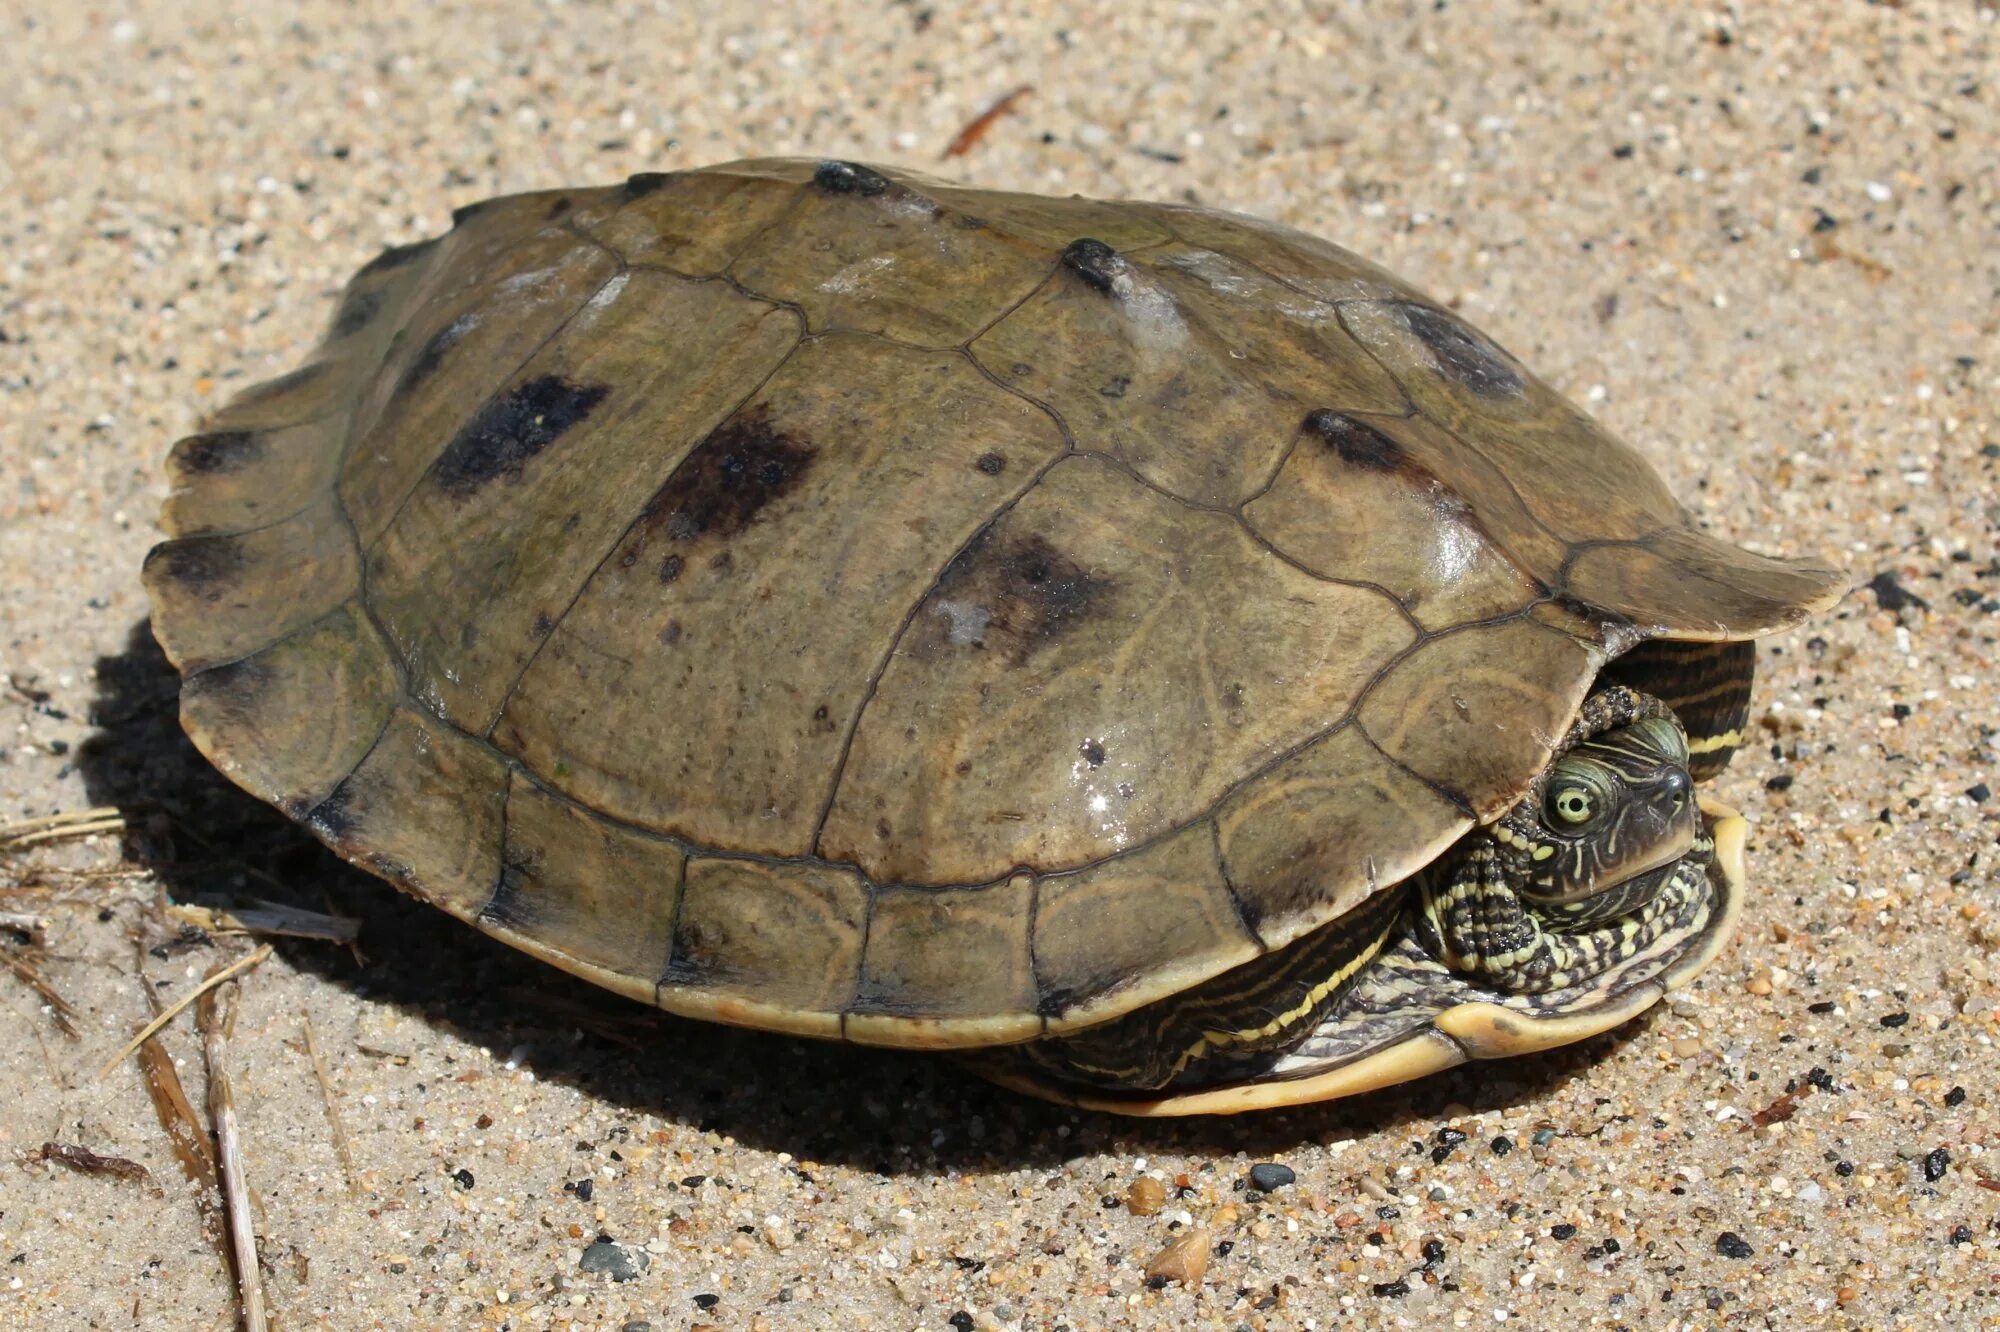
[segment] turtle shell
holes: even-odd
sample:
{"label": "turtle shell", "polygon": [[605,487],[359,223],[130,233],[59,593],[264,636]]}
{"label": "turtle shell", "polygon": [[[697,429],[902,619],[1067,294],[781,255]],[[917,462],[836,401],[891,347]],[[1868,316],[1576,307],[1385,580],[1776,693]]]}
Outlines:
{"label": "turtle shell", "polygon": [[184,674],[183,724],[219,768],[358,864],[562,968],[675,1012],[787,1031],[909,1046],[981,1046],[1074,1029],[1115,1016],[1289,942],[1405,877],[1523,794],[1608,660],[1657,640],[1739,640],[1794,623],[1844,589],[1830,568],[1760,557],[1702,533],[1648,465],[1466,322],[1384,271],[1323,240],[1212,209],[993,193],[849,163],[761,161],[495,200],[460,211],[448,236],[384,253],[352,279],[319,352],[303,369],[244,393],[171,454],[165,541],[145,566],[157,637]]}

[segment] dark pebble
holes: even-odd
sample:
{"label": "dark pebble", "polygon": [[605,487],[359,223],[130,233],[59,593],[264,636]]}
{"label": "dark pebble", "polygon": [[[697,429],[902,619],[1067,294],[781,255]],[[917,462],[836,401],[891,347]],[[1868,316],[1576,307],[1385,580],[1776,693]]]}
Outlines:
{"label": "dark pebble", "polygon": [[594,1192],[594,1180],[587,1178],[572,1182],[565,1187],[581,1201],[588,1202],[592,1200]]}
{"label": "dark pebble", "polygon": [[461,1168],[454,1173],[452,1177],[460,1189],[469,1191],[475,1187],[475,1177],[469,1169]]}
{"label": "dark pebble", "polygon": [[1513,1150],[1514,1144],[1510,1138],[1503,1135],[1494,1137],[1490,1144],[1490,1151],[1497,1156],[1504,1156]]}
{"label": "dark pebble", "polygon": [[1962,1244],[1971,1244],[1973,1237],[1970,1227],[1964,1224],[1960,1224],[1954,1228],[1950,1235],[1950,1242],[1955,1245]]}
{"label": "dark pebble", "polygon": [[1531,1142],[1533,1146],[1543,1146],[1554,1140],[1558,1132],[1552,1128],[1543,1128],[1536,1131],[1532,1137]]}
{"label": "dark pebble", "polygon": [[1907,1024],[1910,1017],[1909,1013],[1905,1011],[1884,1015],[1878,1019],[1879,1025],[1885,1028],[1899,1028]]}
{"label": "dark pebble", "polygon": [[1806,1081],[1818,1090],[1828,1092],[1836,1091],[1835,1083],[1830,1074],[1824,1067],[1815,1066],[1806,1074]]}
{"label": "dark pebble", "polygon": [[1393,1281],[1373,1284],[1371,1288],[1372,1294],[1377,1297],[1388,1298],[1399,1298],[1409,1295],[1410,1288],[1406,1280],[1398,1279]]}
{"label": "dark pebble", "polygon": [[1981,782],[1967,789],[1965,794],[1976,803],[1984,803],[1991,799],[1992,791],[1988,784]]}
{"label": "dark pebble", "polygon": [[961,1310],[953,1313],[947,1320],[948,1325],[957,1332],[971,1332],[975,1325],[973,1317],[966,1311]]}
{"label": "dark pebble", "polygon": [[1252,1188],[1268,1193],[1296,1182],[1296,1173],[1291,1167],[1277,1163],[1260,1163],[1252,1167],[1249,1173],[1249,1182]]}
{"label": "dark pebble", "polygon": [[1880,609],[1893,612],[1902,610],[1912,605],[1928,610],[1930,605],[1926,600],[1902,587],[1895,571],[1881,571],[1865,585],[1874,593]]}
{"label": "dark pebble", "polygon": [[1950,1155],[1945,1147],[1936,1147],[1923,1158],[1922,1169],[1925,1180],[1932,1183],[1940,1181],[1947,1173],[1950,1163]]}
{"label": "dark pebble", "polygon": [[1955,1085],[1945,1094],[1944,1103],[1947,1107],[1956,1107],[1964,1103],[1967,1098],[1967,1094],[1963,1086]]}
{"label": "dark pebble", "polygon": [[607,1238],[600,1237],[583,1251],[579,1263],[581,1271],[609,1275],[613,1280],[622,1282],[636,1279],[650,1263],[650,1256],[641,1249],[620,1244]]}
{"label": "dark pebble", "polygon": [[1855,1172],[1855,1166],[1850,1162],[1844,1160],[1836,1162],[1834,1167],[1835,1173],[1842,1178],[1851,1177]]}
{"label": "dark pebble", "polygon": [[1574,1237],[1577,1232],[1577,1227],[1570,1223],[1559,1223],[1551,1227],[1550,1234],[1553,1238],[1559,1241],[1566,1241]]}
{"label": "dark pebble", "polygon": [[1767,778],[1764,784],[1766,789],[1773,792],[1781,792],[1789,790],[1794,784],[1795,778],[1793,774],[1783,773]]}
{"label": "dark pebble", "polygon": [[700,1187],[707,1179],[707,1175],[692,1175],[682,1178],[679,1182],[682,1187],[691,1189]]}
{"label": "dark pebble", "polygon": [[712,1310],[720,1303],[720,1297],[712,1293],[698,1293],[692,1297],[693,1302],[704,1312]]}
{"label": "dark pebble", "polygon": [[1447,1253],[1446,1247],[1439,1239],[1433,1238],[1425,1241],[1421,1249],[1422,1256],[1426,1265],[1435,1266],[1443,1261]]}
{"label": "dark pebble", "polygon": [[1733,1231],[1724,1231],[1717,1238],[1714,1249],[1719,1255],[1734,1259],[1746,1259],[1753,1256],[1754,1251],[1750,1245]]}
{"label": "dark pebble", "polygon": [[1815,1014],[1828,1014],[1836,1011],[1837,1005],[1834,1001],[1817,1001],[1808,1005],[1808,1012]]}

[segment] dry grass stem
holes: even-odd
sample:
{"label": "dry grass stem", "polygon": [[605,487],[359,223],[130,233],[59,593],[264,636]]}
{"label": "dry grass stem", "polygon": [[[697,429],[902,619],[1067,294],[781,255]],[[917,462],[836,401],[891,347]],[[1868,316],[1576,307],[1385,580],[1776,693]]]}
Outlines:
{"label": "dry grass stem", "polygon": [[99,1068],[95,1076],[101,1078],[148,1039],[172,1021],[174,1017],[213,988],[234,976],[259,964],[271,955],[272,947],[267,943],[245,957],[209,975],[192,991],[162,1011],[115,1055]]}
{"label": "dry grass stem", "polygon": [[321,1090],[330,1127],[333,1144],[350,1196],[357,1196],[356,1174],[345,1127],[339,1113],[326,1065],[321,1053],[309,1016],[301,1014],[305,1045]]}
{"label": "dry grass stem", "polygon": [[98,833],[123,831],[127,825],[124,815],[118,808],[108,806],[41,817],[0,827],[0,850],[12,851],[43,843],[86,836]]}
{"label": "dry grass stem", "polygon": [[215,1139],[231,1255],[236,1278],[244,1332],[268,1332],[249,1191],[245,1175],[240,1127],[228,1070],[228,1040],[233,1030],[238,989],[230,988],[219,1003],[216,988],[242,968],[238,965],[210,973],[201,988],[197,1022],[203,1036],[210,1116]]}
{"label": "dry grass stem", "polygon": [[69,1039],[79,1039],[79,1033],[72,1020],[78,1015],[76,1009],[35,969],[25,961],[5,953],[0,953],[0,961],[25,985],[37,994],[47,1006],[52,1020],[59,1030]]}

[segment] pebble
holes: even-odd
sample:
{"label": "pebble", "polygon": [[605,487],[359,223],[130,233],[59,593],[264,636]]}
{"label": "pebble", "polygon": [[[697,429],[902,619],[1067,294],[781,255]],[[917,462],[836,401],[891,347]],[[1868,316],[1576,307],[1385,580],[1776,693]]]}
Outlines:
{"label": "pebble", "polygon": [[607,1275],[620,1282],[636,1279],[650,1264],[652,1258],[642,1248],[621,1244],[606,1237],[601,1237],[584,1249],[578,1265],[583,1271]]}
{"label": "pebble", "polygon": [[1733,1231],[1724,1231],[1719,1234],[1715,1242],[1714,1248],[1719,1255],[1733,1259],[1746,1259],[1754,1256],[1754,1250],[1743,1238]]}
{"label": "pebble", "polygon": [[1151,1176],[1140,1176],[1131,1183],[1126,1192],[1125,1204],[1131,1215],[1143,1217],[1148,1217],[1158,1214],[1164,1207],[1167,1195],[1164,1183]]}
{"label": "pebble", "polygon": [[1249,1182],[1251,1187],[1263,1192],[1272,1192],[1295,1182],[1296,1175],[1293,1169],[1281,1163],[1260,1163],[1252,1167],[1249,1173]]}
{"label": "pebble", "polygon": [[1183,1233],[1147,1263],[1144,1273],[1147,1284],[1156,1288],[1175,1283],[1189,1288],[1200,1283],[1207,1269],[1209,1258],[1210,1233],[1202,1227],[1193,1227]]}
{"label": "pebble", "polygon": [[1923,1159],[1922,1172],[1926,1181],[1936,1183],[1944,1178],[1948,1170],[1951,1158],[1947,1149],[1941,1146],[1929,1152]]}

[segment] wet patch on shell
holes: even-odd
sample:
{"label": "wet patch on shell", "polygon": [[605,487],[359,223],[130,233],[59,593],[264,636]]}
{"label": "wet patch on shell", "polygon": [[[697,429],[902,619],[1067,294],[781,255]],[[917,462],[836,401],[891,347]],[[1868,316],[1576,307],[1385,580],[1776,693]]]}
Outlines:
{"label": "wet patch on shell", "polygon": [[1475,395],[1490,397],[1517,395],[1524,390],[1525,380],[1511,357],[1462,321],[1432,307],[1406,303],[1399,307],[1406,326],[1430,350],[1440,369]]}
{"label": "wet patch on shell", "polygon": [[437,461],[436,482],[445,493],[457,499],[467,498],[495,479],[520,476],[525,463],[586,418],[610,391],[606,385],[579,385],[555,375],[543,375],[494,399],[454,437]]}

